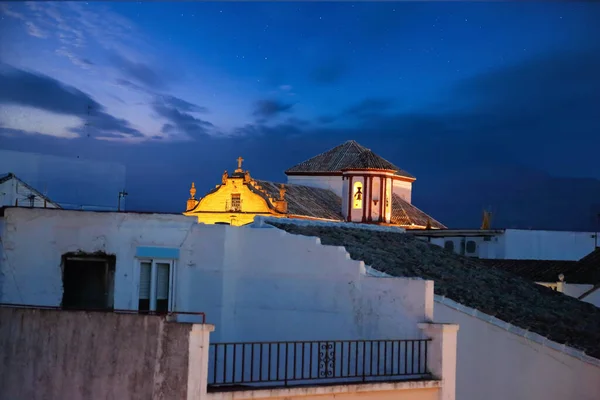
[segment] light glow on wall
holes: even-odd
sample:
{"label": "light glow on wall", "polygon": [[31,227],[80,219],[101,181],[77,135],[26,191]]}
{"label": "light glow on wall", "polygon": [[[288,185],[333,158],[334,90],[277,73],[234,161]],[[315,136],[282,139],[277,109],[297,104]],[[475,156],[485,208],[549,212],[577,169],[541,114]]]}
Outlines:
{"label": "light glow on wall", "polygon": [[353,208],[356,209],[361,209],[362,207],[364,194],[362,188],[363,190],[363,187],[362,182],[355,182],[353,186]]}

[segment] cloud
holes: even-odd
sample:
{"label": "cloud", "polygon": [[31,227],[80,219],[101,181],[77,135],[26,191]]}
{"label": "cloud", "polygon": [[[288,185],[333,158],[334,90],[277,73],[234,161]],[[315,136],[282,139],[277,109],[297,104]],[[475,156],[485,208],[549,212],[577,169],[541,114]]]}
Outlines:
{"label": "cloud", "polygon": [[291,111],[293,104],[285,103],[277,100],[269,99],[263,99],[265,100],[260,100],[255,103],[254,108],[253,115],[256,117],[267,119],[274,117],[282,113]]}
{"label": "cloud", "polygon": [[110,59],[114,66],[125,76],[130,79],[132,79],[152,89],[159,89],[165,86],[166,82],[159,74],[146,64],[140,62],[132,61],[122,56],[116,52],[110,53]]}
{"label": "cloud", "polygon": [[64,47],[61,47],[54,52],[57,54],[63,56],[67,58],[75,65],[82,68],[88,70],[95,64],[89,60],[85,58],[80,58]]}
{"label": "cloud", "polygon": [[17,19],[21,20],[25,20],[25,18],[23,14],[14,11],[10,8],[8,4],[2,3],[0,3],[0,11],[7,16]]}
{"label": "cloud", "polygon": [[346,71],[346,66],[339,61],[331,61],[331,62],[323,64],[317,67],[311,72],[310,77],[315,83],[323,85],[329,85],[334,84],[339,82]]}
{"label": "cloud", "polygon": [[162,101],[165,106],[175,108],[183,112],[187,112],[208,113],[208,108],[194,104],[180,98],[171,95],[157,94],[157,101]]}
{"label": "cloud", "polygon": [[26,23],[27,33],[32,36],[34,37],[41,38],[47,38],[47,34],[31,21],[27,21]]}
{"label": "cloud", "polygon": [[[212,135],[217,133],[213,124],[209,122],[196,117],[185,111],[189,110],[190,106],[196,106],[176,98],[172,97],[170,102],[166,102],[162,99],[157,99],[153,104],[154,111],[161,117],[169,121],[163,125],[161,132],[172,139],[193,139],[205,135]],[[173,105],[178,104],[182,102],[186,106],[182,109],[179,109]],[[175,102],[172,101],[175,98]]]}
{"label": "cloud", "polygon": [[95,101],[87,94],[72,86],[67,85],[50,77],[19,69],[6,64],[0,64],[0,104],[17,105],[35,108],[58,114],[75,116],[87,121],[88,125],[87,129],[83,126],[76,128],[70,128],[71,131],[80,134],[91,131],[100,136],[130,136],[139,137],[143,136],[138,130],[132,127],[126,120],[117,118],[107,113],[102,105]]}

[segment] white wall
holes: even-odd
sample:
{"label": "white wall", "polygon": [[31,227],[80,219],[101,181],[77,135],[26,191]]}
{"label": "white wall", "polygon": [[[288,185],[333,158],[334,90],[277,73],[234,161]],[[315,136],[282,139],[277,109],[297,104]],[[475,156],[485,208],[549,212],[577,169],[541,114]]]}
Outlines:
{"label": "white wall", "polygon": [[563,291],[562,289],[563,294],[573,297],[577,298],[587,291],[591,289],[594,285],[590,284],[577,284],[563,283],[562,287]]}
{"label": "white wall", "polygon": [[463,400],[564,400],[568,399],[587,400],[597,400],[600,396],[600,367],[558,351],[541,345],[516,334],[507,331],[487,322],[447,306],[436,301],[435,306],[435,321],[459,323],[457,365],[457,387],[456,398]]}
{"label": "white wall", "polygon": [[331,190],[339,196],[342,197],[343,191],[343,183],[341,175],[333,176],[287,176],[287,183],[319,188],[327,189]]}
{"label": "white wall", "polygon": [[[480,257],[478,258],[493,259],[502,258],[503,252],[503,242],[501,237],[495,236],[491,237],[487,242],[483,236],[464,237],[454,236],[455,237],[450,236],[446,237],[432,237],[430,243],[443,247],[447,241],[452,241],[454,244],[454,252],[461,255],[461,242],[465,240],[465,256]],[[476,245],[476,249],[475,253],[466,253],[466,241],[474,241]],[[422,240],[428,240],[427,238]]]}
{"label": "white wall", "polygon": [[504,258],[509,259],[528,259],[551,260],[579,260],[594,250],[594,243],[593,232],[577,232],[555,231],[526,230],[506,229],[504,236]]}
{"label": "white wall", "polygon": [[239,228],[216,225],[200,225],[184,216],[172,215],[82,212],[61,210],[12,208],[5,211],[5,232],[3,240],[2,274],[11,278],[4,281],[1,302],[58,306],[62,299],[61,254],[78,250],[89,252],[101,251],[116,255],[115,289],[114,306],[120,309],[137,309],[139,287],[139,267],[135,258],[137,246],[159,246],[180,248],[180,257],[176,263],[176,311],[205,311],[208,322],[217,325],[212,340],[221,341],[400,338],[419,338],[423,336],[416,323],[433,318],[433,282],[416,279],[365,276],[364,263],[351,260],[343,248],[319,245],[319,239],[289,234],[277,229]]}
{"label": "white wall", "polygon": [[412,182],[408,182],[399,180],[394,178],[393,183],[393,193],[399,196],[409,203],[411,203],[412,199]]}
{"label": "white wall", "polygon": [[[20,206],[28,207],[30,206],[37,207],[58,208],[51,202],[44,201],[44,198],[35,193],[16,179],[12,178],[0,184],[0,206]],[[33,205],[28,197],[33,196]]]}
{"label": "white wall", "polygon": [[[506,229],[504,233],[500,233],[492,237],[490,241],[485,241],[483,236],[477,237],[466,237],[467,241],[472,240],[477,243],[477,254],[479,258],[492,259],[526,259],[549,260],[566,260],[577,261],[593,251],[595,244],[592,232],[578,232],[531,230]],[[443,247],[445,242],[450,240],[454,242],[455,253],[460,254],[460,243],[464,238],[457,235],[440,238],[431,238],[431,243]]]}
{"label": "white wall", "polygon": [[593,292],[584,298],[582,301],[590,303],[596,306],[596,307],[600,307],[600,289],[598,289]]}

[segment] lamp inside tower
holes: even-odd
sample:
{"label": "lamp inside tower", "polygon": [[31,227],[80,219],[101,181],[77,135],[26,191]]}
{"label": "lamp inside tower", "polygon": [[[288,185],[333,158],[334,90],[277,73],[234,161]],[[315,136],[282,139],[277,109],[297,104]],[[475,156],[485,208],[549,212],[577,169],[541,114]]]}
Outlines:
{"label": "lamp inside tower", "polygon": [[355,182],[353,186],[353,207],[354,209],[358,209],[362,208],[364,194],[363,193],[363,187],[362,182]]}

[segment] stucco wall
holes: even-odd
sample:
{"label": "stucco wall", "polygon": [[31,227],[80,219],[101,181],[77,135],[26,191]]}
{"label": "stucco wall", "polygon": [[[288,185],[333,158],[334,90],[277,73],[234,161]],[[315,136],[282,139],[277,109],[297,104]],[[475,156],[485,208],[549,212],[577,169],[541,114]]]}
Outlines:
{"label": "stucco wall", "polygon": [[[31,205],[30,196],[33,196],[33,207],[40,207],[57,208],[57,206],[50,202],[45,202],[44,198],[43,198],[18,181],[14,177],[0,184],[0,206],[13,206],[17,205],[30,207]],[[2,174],[0,171],[0,177]]]}
{"label": "stucco wall", "polygon": [[138,305],[139,281],[139,266],[136,260],[136,247],[141,246],[160,246],[181,249],[175,268],[175,307],[177,311],[205,311],[208,322],[217,326],[211,337],[212,341],[297,340],[423,338],[416,323],[431,319],[433,311],[433,282],[416,279],[374,277],[366,276],[363,263],[351,260],[344,248],[320,245],[319,239],[289,234],[277,229],[239,228],[216,225],[202,225],[185,216],[114,213],[103,213],[34,209],[7,209],[5,218],[6,226],[2,272],[12,278],[5,280],[2,301],[57,306],[62,299],[61,254],[72,251],[103,252],[116,255],[114,308],[136,309]]}
{"label": "stucco wall", "polygon": [[106,313],[66,312],[49,310],[20,309],[0,307],[0,397],[4,399],[61,399],[186,399],[189,333],[192,325],[165,322],[160,317]]}
{"label": "stucco wall", "polygon": [[591,289],[594,285],[590,284],[575,284],[563,283],[562,287],[563,289],[563,293],[566,295],[577,298],[587,291]]}
{"label": "stucco wall", "polygon": [[596,306],[596,307],[600,307],[600,289],[597,289],[582,299],[582,301],[590,303]]}
{"label": "stucco wall", "polygon": [[439,322],[452,322],[460,324],[458,339],[456,398],[463,400],[563,400],[567,399],[594,400],[600,398],[600,368],[571,356],[533,342],[443,304],[435,302],[435,320]]}
{"label": "stucco wall", "polygon": [[[576,232],[508,229],[505,232],[492,237],[489,241],[485,241],[483,237],[465,237],[467,241],[474,240],[477,245],[477,254],[480,258],[491,259],[527,259],[550,260],[579,260],[594,250],[594,243],[593,232]],[[459,253],[462,237],[457,235],[440,238],[431,238],[430,243],[443,247],[446,241],[454,241],[455,251]]]}
{"label": "stucco wall", "polygon": [[503,243],[504,250],[503,257],[498,258],[513,259],[565,260],[579,260],[594,250],[594,233],[590,232],[575,232],[528,230],[507,229],[503,235],[504,245]]}
{"label": "stucco wall", "polygon": [[[197,214],[186,213],[186,215],[196,216],[198,221],[207,224],[213,224],[219,222],[229,223],[236,226],[244,225],[252,222],[256,215],[270,215],[271,211],[267,202],[264,198],[250,190],[244,182],[244,178],[233,178],[229,177],[224,185],[222,183],[216,191],[203,197],[191,212],[202,212]],[[232,202],[232,194],[240,194],[241,208],[241,213],[230,213]]]}

